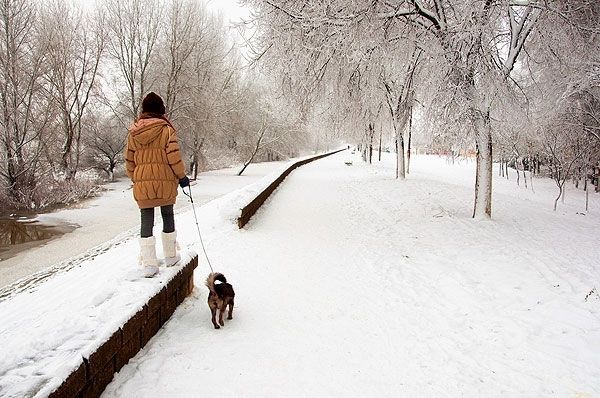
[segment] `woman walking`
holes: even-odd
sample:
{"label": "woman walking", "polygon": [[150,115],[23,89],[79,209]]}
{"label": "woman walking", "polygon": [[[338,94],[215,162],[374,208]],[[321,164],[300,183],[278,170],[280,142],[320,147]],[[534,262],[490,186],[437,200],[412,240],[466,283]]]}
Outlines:
{"label": "woman walking", "polygon": [[138,118],[129,129],[125,156],[127,173],[133,182],[133,195],[141,211],[141,218],[140,251],[139,261],[145,277],[153,277],[158,271],[159,262],[156,255],[155,239],[153,235],[154,217],[154,207],[160,207],[163,222],[162,243],[165,266],[171,266],[178,262],[180,258],[177,249],[173,207],[176,201],[178,183],[182,188],[189,185],[189,180],[185,173],[184,165],[180,155],[179,146],[175,130],[165,115],[166,111],[162,98],[154,92],[149,92],[142,101],[142,111]]}

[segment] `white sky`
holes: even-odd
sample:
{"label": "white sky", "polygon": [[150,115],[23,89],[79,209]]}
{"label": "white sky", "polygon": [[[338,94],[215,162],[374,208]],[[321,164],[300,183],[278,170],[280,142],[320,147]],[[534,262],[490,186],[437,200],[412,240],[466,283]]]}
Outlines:
{"label": "white sky", "polygon": [[248,8],[243,6],[239,5],[237,0],[205,0],[208,9],[220,12],[222,12],[225,23],[229,22],[234,23],[239,22],[243,18],[248,18],[250,14]]}
{"label": "white sky", "polygon": [[[240,22],[244,19],[248,20],[250,16],[250,9],[239,4],[237,0],[204,0],[205,3],[209,12],[221,13],[225,26],[230,26]],[[237,29],[232,29],[230,32],[230,38],[236,45],[243,58],[247,55],[249,51],[245,41]],[[247,37],[252,36],[247,30],[242,34]]]}
{"label": "white sky", "polygon": [[[220,12],[223,14],[224,20],[226,23],[231,22],[239,22],[241,19],[249,16],[249,11],[247,7],[240,6],[237,0],[204,0],[204,2],[207,6],[208,10]],[[93,6],[97,0],[73,0],[86,8]]]}
{"label": "white sky", "polygon": [[[205,4],[208,11],[216,14],[219,13],[222,15],[225,26],[229,26],[237,23],[244,19],[249,19],[250,15],[250,9],[239,4],[237,0],[195,0]],[[242,54],[243,54],[247,51],[245,42],[236,30],[231,30],[231,40],[236,43]],[[71,0],[86,8],[90,8],[99,0]],[[245,36],[251,36],[247,33],[244,33]]]}

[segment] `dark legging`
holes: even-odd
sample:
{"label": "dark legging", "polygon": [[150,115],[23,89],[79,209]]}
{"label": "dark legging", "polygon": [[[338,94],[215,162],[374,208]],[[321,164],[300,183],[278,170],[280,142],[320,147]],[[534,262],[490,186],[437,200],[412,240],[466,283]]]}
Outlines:
{"label": "dark legging", "polygon": [[[153,236],[154,216],[154,208],[145,208],[141,210],[141,237],[145,238]],[[175,231],[174,214],[173,209],[173,205],[166,206],[162,206],[160,207],[163,223],[163,232],[168,233]]]}

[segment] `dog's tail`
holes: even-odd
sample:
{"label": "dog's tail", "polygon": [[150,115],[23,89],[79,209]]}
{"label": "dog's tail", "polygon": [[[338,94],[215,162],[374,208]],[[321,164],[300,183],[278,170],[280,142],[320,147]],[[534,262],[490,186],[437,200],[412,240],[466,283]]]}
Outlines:
{"label": "dog's tail", "polygon": [[205,284],[209,289],[212,292],[216,294],[215,287],[215,281],[219,281],[223,283],[226,283],[227,281],[225,277],[222,273],[217,273],[213,272],[208,275]]}

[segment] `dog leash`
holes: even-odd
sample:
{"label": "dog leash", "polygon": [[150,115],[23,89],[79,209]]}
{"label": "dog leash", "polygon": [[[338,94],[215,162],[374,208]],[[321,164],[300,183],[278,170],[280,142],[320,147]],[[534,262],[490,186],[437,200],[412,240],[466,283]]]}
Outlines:
{"label": "dog leash", "polygon": [[205,257],[212,272],[214,273],[214,271],[206,251],[201,234],[197,216],[191,190],[191,185],[187,185],[190,194],[186,193],[185,188],[182,188],[183,193],[189,198],[192,205],[193,212],[197,229],[200,241]]}

